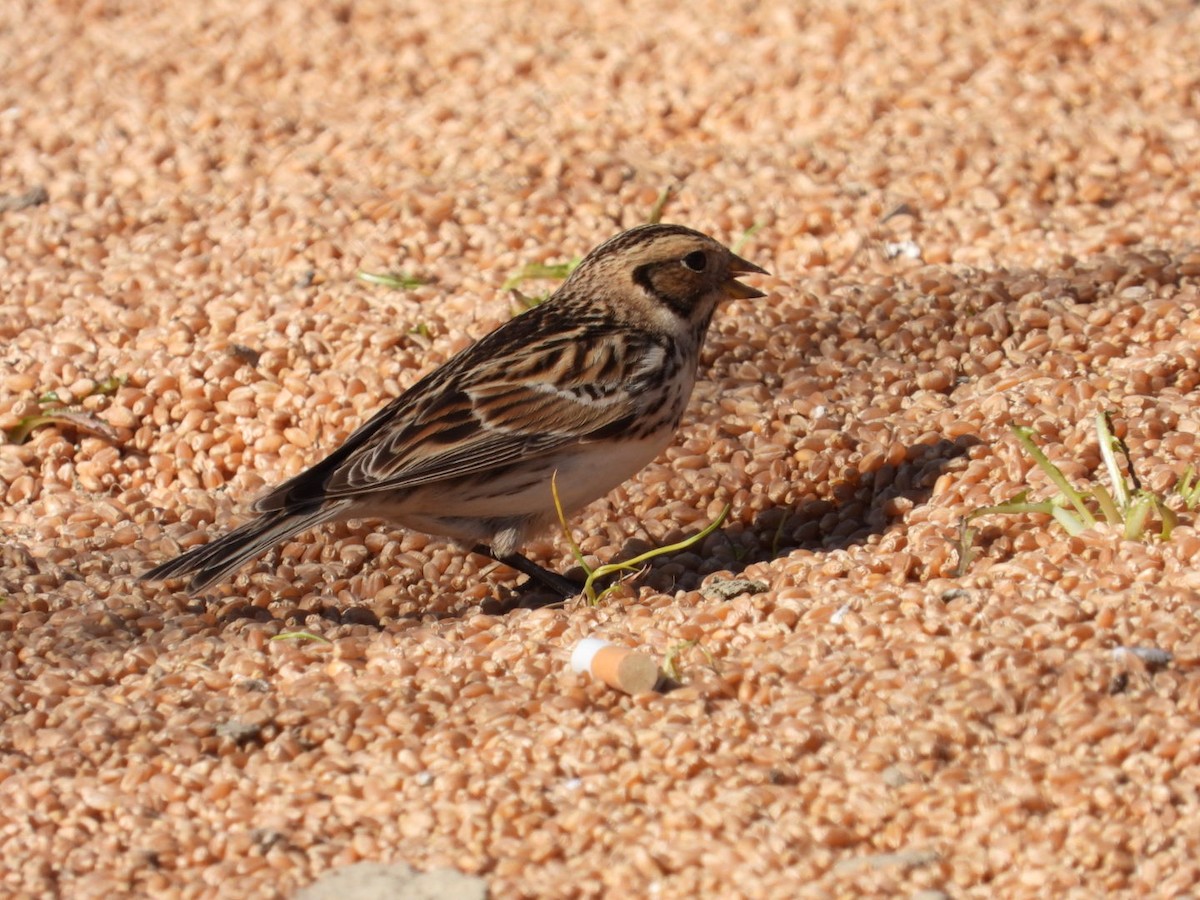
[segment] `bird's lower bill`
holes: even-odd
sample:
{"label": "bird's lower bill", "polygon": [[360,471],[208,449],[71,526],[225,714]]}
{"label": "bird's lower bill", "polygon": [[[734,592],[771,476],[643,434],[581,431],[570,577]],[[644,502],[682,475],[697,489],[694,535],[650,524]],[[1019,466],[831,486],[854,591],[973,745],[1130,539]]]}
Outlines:
{"label": "bird's lower bill", "polygon": [[748,285],[742,283],[731,277],[724,285],[724,289],[727,296],[733,299],[754,299],[766,296],[764,293]]}

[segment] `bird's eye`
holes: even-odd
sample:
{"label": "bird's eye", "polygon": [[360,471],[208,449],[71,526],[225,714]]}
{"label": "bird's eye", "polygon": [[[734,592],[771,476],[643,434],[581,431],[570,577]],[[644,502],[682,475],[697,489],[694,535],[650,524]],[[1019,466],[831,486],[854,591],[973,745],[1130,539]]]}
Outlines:
{"label": "bird's eye", "polygon": [[682,260],[683,265],[694,272],[702,272],[706,267],[708,261],[707,256],[703,251],[695,251],[686,255]]}

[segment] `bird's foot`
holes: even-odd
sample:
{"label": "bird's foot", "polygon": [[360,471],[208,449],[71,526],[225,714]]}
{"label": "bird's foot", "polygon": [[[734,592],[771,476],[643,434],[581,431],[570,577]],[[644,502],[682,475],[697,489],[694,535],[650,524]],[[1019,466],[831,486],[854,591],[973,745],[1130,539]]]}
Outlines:
{"label": "bird's foot", "polygon": [[481,544],[473,548],[473,552],[480,554],[510,567],[526,575],[534,582],[564,599],[568,599],[579,595],[583,589],[583,585],[540,566],[517,552],[503,557],[498,556],[489,548]]}

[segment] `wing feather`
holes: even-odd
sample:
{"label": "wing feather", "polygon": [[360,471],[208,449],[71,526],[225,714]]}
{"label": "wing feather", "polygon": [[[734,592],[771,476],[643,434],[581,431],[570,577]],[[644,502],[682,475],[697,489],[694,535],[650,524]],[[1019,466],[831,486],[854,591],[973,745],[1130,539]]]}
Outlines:
{"label": "wing feather", "polygon": [[255,505],[260,510],[278,509],[300,497],[330,501],[406,490],[473,475],[551,454],[561,448],[603,433],[647,408],[652,392],[646,390],[660,376],[668,356],[666,347],[643,332],[637,332],[594,321],[584,322],[548,322],[527,341],[496,340],[507,329],[502,327],[408,390],[353,434],[341,448],[325,460],[270,493]]}

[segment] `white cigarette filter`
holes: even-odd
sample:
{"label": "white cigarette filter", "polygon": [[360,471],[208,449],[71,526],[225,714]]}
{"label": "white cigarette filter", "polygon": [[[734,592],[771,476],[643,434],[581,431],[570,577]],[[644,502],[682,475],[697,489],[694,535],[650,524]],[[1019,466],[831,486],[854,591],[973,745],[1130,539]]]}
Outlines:
{"label": "white cigarette filter", "polygon": [[655,660],[649,655],[596,638],[584,638],[576,645],[571,656],[571,668],[577,672],[587,672],[609,686],[630,694],[635,694],[652,690],[659,677],[659,671]]}

